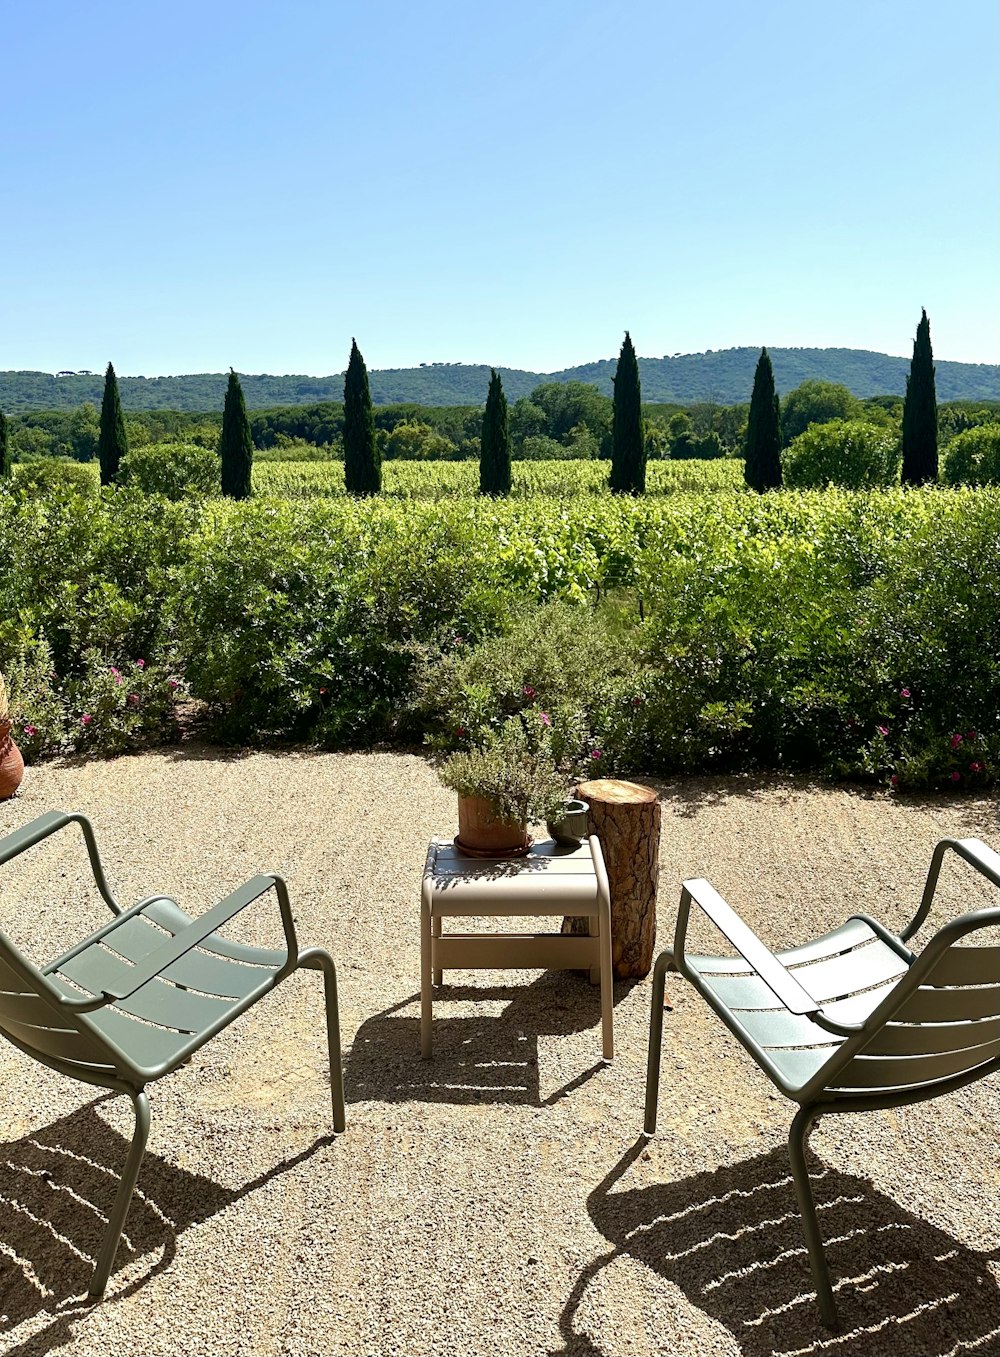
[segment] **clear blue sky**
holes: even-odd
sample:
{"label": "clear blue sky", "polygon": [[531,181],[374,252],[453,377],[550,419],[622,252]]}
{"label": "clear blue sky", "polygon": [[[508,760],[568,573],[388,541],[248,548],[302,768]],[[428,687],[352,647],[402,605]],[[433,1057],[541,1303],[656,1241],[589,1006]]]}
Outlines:
{"label": "clear blue sky", "polygon": [[491,362],[546,371],[617,353],[625,328],[647,356],[751,344],[845,346],[909,355],[921,306],[927,306],[937,358],[1000,361],[1000,117],[997,0],[685,0],[527,0],[488,5],[471,0],[215,0],[48,2],[4,6],[3,30],[0,368],[100,369],[111,359],[120,375],[213,371],[333,373],[344,369],[353,334],[373,369],[435,361]]}

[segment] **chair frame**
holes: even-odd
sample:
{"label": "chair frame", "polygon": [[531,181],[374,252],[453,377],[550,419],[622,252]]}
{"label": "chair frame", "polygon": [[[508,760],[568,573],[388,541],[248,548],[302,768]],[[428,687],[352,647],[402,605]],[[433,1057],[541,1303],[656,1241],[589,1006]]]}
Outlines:
{"label": "chair frame", "polygon": [[[286,882],[273,872],[255,876],[197,919],[189,921],[129,971],[127,983],[102,984],[98,995],[76,999],[61,991],[49,976],[123,924],[157,904],[173,906],[166,896],[148,896],[129,909],[121,909],[108,884],[91,822],[80,812],[52,811],[0,840],[0,867],[74,822],[80,825],[97,889],[114,916],[111,921],[42,969],[38,968],[0,931],[0,961],[23,985],[23,996],[40,999],[58,1021],[75,1028],[78,1014],[90,1046],[105,1047],[109,1064],[86,1064],[39,1050],[0,1027],[0,1034],[28,1056],[67,1076],[130,1097],[135,1112],[135,1129],[89,1289],[90,1298],[98,1300],[106,1288],[143,1158],[150,1126],[150,1105],[145,1085],[174,1071],[194,1052],[300,967],[323,972],[334,1131],[341,1134],[346,1127],[336,969],[330,953],[316,947],[299,950]],[[214,941],[215,931],[273,888],[285,937],[284,961],[211,1023],[196,1032],[166,1059],[145,1064],[111,1036],[86,1024],[86,1017],[133,995],[200,944]],[[243,948],[248,953],[280,959],[281,953]]]}
{"label": "chair frame", "polygon": [[[653,976],[645,1104],[644,1134],[651,1137],[656,1131],[666,971],[676,968],[699,992],[785,1096],[800,1104],[790,1129],[788,1142],[792,1174],[822,1320],[834,1330],[839,1323],[806,1160],[807,1141],[812,1128],[822,1115],[903,1107],[949,1093],[1000,1069],[1000,1054],[952,1076],[936,1077],[902,1088],[845,1093],[833,1087],[837,1075],[874,1040],[933,971],[945,952],[968,933],[1000,925],[1000,907],[967,913],[941,927],[918,956],[904,945],[926,921],[934,899],[945,855],[951,851],[1000,889],[1000,855],[978,839],[943,839],[935,847],[919,909],[898,937],[865,913],[850,918],[867,925],[878,939],[899,955],[907,969],[860,1023],[837,1021],[802,985],[704,878],[683,882],[673,947],[664,951],[656,960]],[[819,1041],[824,1033],[841,1038],[841,1044],[811,1077],[798,1086],[788,1080],[707,985],[686,957],[685,944],[692,902],[698,905],[788,1013],[805,1017],[816,1025]]]}

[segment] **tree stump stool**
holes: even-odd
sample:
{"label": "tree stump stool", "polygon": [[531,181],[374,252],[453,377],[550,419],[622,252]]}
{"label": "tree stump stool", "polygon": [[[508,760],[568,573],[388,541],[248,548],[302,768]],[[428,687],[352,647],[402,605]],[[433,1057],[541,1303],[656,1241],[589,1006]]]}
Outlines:
{"label": "tree stump stool", "polygon": [[[599,837],[609,879],[612,927],[612,960],[615,975],[620,978],[644,978],[651,969],[655,942],[661,811],[657,795],[651,788],[621,780],[600,779],[581,783],[574,793],[590,804],[589,832]],[[588,920],[565,918],[561,929],[565,933],[586,933]]]}

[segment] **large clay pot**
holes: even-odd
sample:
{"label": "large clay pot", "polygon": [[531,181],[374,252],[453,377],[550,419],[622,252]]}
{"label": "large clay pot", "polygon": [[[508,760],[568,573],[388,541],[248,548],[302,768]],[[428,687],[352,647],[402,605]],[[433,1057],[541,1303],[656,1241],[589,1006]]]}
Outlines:
{"label": "large clay pot", "polygon": [[524,823],[497,820],[494,816],[491,803],[485,797],[459,797],[458,805],[459,827],[459,845],[475,852],[494,853],[498,856],[524,851],[529,842],[527,827]]}
{"label": "large clay pot", "polygon": [[10,722],[0,722],[0,801],[10,798],[21,784],[24,771],[24,763],[20,752],[10,735]]}

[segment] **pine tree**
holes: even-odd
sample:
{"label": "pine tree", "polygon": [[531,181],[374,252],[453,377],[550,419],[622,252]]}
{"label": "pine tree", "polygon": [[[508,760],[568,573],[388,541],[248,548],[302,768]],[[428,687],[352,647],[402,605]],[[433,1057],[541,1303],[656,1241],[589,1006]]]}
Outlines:
{"label": "pine tree", "polygon": [[343,433],[345,486],[349,494],[361,496],[378,494],[382,488],[381,458],[377,447],[367,369],[354,339],[345,378],[344,399],[344,428]]}
{"label": "pine tree", "polygon": [[780,407],[775,388],[772,364],[766,348],[763,348],[756,369],[749,412],[745,448],[745,482],[759,492],[780,487],[782,482],[781,458]]}
{"label": "pine tree", "polygon": [[7,419],[2,410],[0,410],[0,481],[10,478],[13,472],[9,442],[9,432]]}
{"label": "pine tree", "polygon": [[508,419],[508,406],[499,374],[492,369],[482,428],[480,463],[480,493],[494,496],[508,495],[511,488],[511,456]]}
{"label": "pine tree", "polygon": [[98,455],[100,463],[100,480],[102,485],[115,484],[118,477],[121,459],[129,452],[116,375],[113,366],[109,361],[106,373],[100,418],[100,429],[98,443]]}
{"label": "pine tree", "polygon": [[220,445],[221,469],[221,486],[223,495],[239,500],[249,499],[252,489],[253,447],[242,390],[238,375],[231,368],[225,397]]}
{"label": "pine tree", "polygon": [[609,485],[612,492],[638,495],[645,492],[646,468],[646,449],[642,419],[640,379],[637,358],[629,333],[626,332],[614,379],[612,434],[612,461]]}
{"label": "pine tree", "polygon": [[927,311],[922,309],[922,317],[917,328],[906,391],[902,417],[902,480],[903,484],[918,485],[936,481],[938,476],[937,411],[934,368]]}

